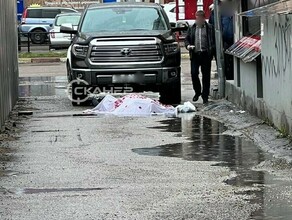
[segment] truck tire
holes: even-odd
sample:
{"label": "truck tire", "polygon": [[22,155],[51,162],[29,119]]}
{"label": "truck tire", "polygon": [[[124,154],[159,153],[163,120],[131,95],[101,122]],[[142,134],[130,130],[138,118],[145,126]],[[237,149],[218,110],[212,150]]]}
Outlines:
{"label": "truck tire", "polygon": [[[78,83],[78,84],[74,82],[75,83],[72,83],[71,97],[71,101],[73,106],[83,106],[90,105],[90,101],[88,100],[89,98],[87,93],[86,90],[87,85],[81,84],[83,83]],[[78,88],[77,90],[75,89]]]}
{"label": "truck tire", "polygon": [[179,76],[177,79],[170,83],[163,85],[160,90],[160,102],[163,104],[180,104],[181,100],[181,81]]}
{"label": "truck tire", "polygon": [[31,34],[31,38],[30,36],[32,43],[37,44],[43,44],[45,42],[46,38],[46,33],[45,31],[40,29],[35,29],[37,30],[33,30]]}
{"label": "truck tire", "polygon": [[67,78],[69,84],[72,80],[72,71],[69,63],[68,60],[66,65],[67,73]]}

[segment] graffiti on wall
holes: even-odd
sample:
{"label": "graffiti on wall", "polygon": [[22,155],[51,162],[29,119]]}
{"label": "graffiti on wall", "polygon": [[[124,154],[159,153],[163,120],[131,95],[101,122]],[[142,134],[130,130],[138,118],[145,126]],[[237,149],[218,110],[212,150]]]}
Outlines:
{"label": "graffiti on wall", "polygon": [[291,23],[291,17],[285,16],[284,19],[275,19],[269,20],[265,23],[266,29],[263,38],[262,53],[262,57],[264,74],[268,74],[270,76],[276,76],[283,75],[287,73],[291,73],[291,58],[292,54],[291,43],[291,36],[292,32]]}

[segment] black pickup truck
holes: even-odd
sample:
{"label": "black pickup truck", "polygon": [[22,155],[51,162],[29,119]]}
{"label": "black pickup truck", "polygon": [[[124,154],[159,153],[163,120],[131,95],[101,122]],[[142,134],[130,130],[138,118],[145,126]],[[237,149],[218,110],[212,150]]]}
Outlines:
{"label": "black pickup truck", "polygon": [[179,44],[176,40],[175,33],[183,30],[187,27],[174,27],[170,24],[166,14],[162,7],[158,4],[146,3],[112,3],[108,4],[102,4],[90,5],[84,12],[82,16],[77,31],[69,24],[61,25],[61,32],[68,33],[76,35],[68,51],[67,62],[67,72],[69,81],[72,87],[71,98],[73,105],[78,105],[86,101],[89,93],[93,91],[102,91],[117,87],[129,91],[134,92],[151,91],[160,93],[160,101],[165,104],[178,104],[181,100],[181,54]]}

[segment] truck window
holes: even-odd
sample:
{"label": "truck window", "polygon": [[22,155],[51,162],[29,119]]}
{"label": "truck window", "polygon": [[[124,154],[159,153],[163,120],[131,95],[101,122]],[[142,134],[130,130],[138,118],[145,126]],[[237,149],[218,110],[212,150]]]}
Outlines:
{"label": "truck window", "polygon": [[167,26],[164,18],[160,11],[155,8],[141,7],[115,7],[111,8],[97,8],[89,9],[86,14],[82,23],[81,32],[87,33],[92,32],[109,31],[107,32],[124,31],[150,30],[167,30]]}
{"label": "truck window", "polygon": [[57,14],[60,14],[60,9],[43,9],[42,12],[42,18],[55,18]]}
{"label": "truck window", "polygon": [[61,9],[61,13],[72,13],[76,12],[76,11],[69,9]]}
{"label": "truck window", "polygon": [[61,16],[57,17],[55,22],[55,26],[62,26],[60,25],[68,23],[74,25],[72,26],[77,26],[78,24],[80,19],[80,15],[69,15],[67,16]]}
{"label": "truck window", "polygon": [[41,18],[42,16],[42,10],[40,9],[28,9],[27,12],[27,18]]}

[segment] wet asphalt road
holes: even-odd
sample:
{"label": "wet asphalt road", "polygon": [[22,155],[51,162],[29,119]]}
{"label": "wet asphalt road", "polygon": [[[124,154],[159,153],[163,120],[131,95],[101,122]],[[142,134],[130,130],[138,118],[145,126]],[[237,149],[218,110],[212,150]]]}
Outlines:
{"label": "wet asphalt road", "polygon": [[[28,101],[27,107],[33,110],[34,114],[18,122],[17,126],[22,128],[18,139],[1,143],[0,152],[1,169],[0,176],[0,219],[45,219],[198,219],[291,219],[292,214],[291,187],[291,169],[278,169],[275,175],[274,168],[269,171],[271,158],[259,149],[250,141],[241,137],[226,135],[231,133],[222,123],[192,114],[184,114],[177,118],[153,117],[140,117],[80,116],[83,110],[91,107],[72,107],[66,93],[65,64],[56,64],[20,65],[20,82],[19,93],[22,101]],[[193,95],[189,72],[189,60],[183,60],[183,101],[190,100]],[[152,98],[158,94],[150,94]]]}

